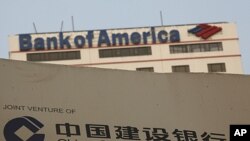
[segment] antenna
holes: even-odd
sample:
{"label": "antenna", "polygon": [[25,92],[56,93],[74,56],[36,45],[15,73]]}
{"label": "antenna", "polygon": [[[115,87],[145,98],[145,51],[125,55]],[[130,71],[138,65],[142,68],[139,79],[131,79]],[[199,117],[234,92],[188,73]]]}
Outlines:
{"label": "antenna", "polygon": [[63,20],[61,23],[61,28],[60,32],[62,32],[63,28]]}
{"label": "antenna", "polygon": [[74,18],[75,17],[71,16],[72,26],[72,30],[75,31],[74,28]]}
{"label": "antenna", "polygon": [[37,31],[35,23],[33,21],[33,27],[35,31],[36,34],[37,32]]}
{"label": "antenna", "polygon": [[160,11],[160,16],[161,22],[161,26],[163,26],[163,20],[162,15],[162,11]]}

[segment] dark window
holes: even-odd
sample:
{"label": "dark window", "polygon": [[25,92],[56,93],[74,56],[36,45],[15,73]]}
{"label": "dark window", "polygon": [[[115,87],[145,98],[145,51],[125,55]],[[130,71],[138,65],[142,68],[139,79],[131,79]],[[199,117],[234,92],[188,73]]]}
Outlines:
{"label": "dark window", "polygon": [[225,63],[217,63],[213,64],[208,64],[208,72],[226,72],[226,70]]}
{"label": "dark window", "polygon": [[144,68],[136,68],[136,71],[143,71],[150,72],[154,72],[154,68],[152,67],[148,67]]}
{"label": "dark window", "polygon": [[176,45],[174,46],[170,46],[170,53],[187,53],[188,51],[188,49],[186,45],[177,45],[179,46]]}
{"label": "dark window", "polygon": [[112,51],[113,50],[107,49],[104,51],[100,51],[99,49],[99,55],[103,56],[100,58],[103,58],[113,56]]}
{"label": "dark window", "polygon": [[222,43],[220,42],[216,43],[207,43],[197,44],[193,44],[177,45],[170,45],[170,52],[171,54],[178,53],[185,53],[202,52],[217,51],[221,51],[223,50],[222,45]]}
{"label": "dark window", "polygon": [[121,54],[123,54],[125,56],[130,56],[130,48],[123,48],[125,49],[121,50]]}
{"label": "dark window", "polygon": [[151,51],[151,47],[135,47],[131,48],[127,48],[111,49],[99,49],[99,56],[100,58],[117,57],[134,56],[150,55],[152,54]]}
{"label": "dark window", "polygon": [[214,43],[210,43],[209,46],[210,51],[222,51],[222,44]]}
{"label": "dark window", "polygon": [[200,44],[192,44],[194,45],[189,45],[190,51],[191,52],[201,52],[201,48]]}
{"label": "dark window", "polygon": [[53,61],[64,60],[68,60],[81,59],[80,51],[70,51],[68,52],[56,52],[40,53],[28,53],[27,56],[27,61]]}
{"label": "dark window", "polygon": [[189,65],[183,65],[181,66],[172,66],[172,72],[190,72]]}

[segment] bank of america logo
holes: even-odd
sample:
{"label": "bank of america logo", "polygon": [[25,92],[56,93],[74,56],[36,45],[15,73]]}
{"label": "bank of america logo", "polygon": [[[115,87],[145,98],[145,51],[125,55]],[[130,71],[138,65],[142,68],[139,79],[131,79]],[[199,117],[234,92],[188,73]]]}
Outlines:
{"label": "bank of america logo", "polygon": [[204,39],[207,39],[212,36],[221,31],[222,29],[221,27],[213,26],[206,24],[200,24],[198,25],[194,28],[188,30],[188,33],[190,33],[194,34],[198,37],[200,37]]}

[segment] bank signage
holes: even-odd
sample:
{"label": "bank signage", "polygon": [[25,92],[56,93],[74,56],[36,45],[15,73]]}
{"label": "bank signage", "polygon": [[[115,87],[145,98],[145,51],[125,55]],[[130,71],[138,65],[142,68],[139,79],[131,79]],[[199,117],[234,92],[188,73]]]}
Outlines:
{"label": "bank signage", "polygon": [[[24,117],[20,117],[12,119],[5,125],[4,130],[4,136],[6,140],[7,141],[45,141],[45,134],[36,134],[36,132],[37,132],[44,126],[41,122],[34,118],[29,116],[22,116]],[[32,133],[27,137],[22,137],[19,135],[18,134],[18,130],[24,129],[22,128],[25,128]]]}
{"label": "bank signage", "polygon": [[[74,35],[64,35],[66,34],[62,32],[56,33],[58,34],[52,37],[39,37],[33,38],[35,37],[30,34],[20,34],[19,37],[19,43],[20,51],[41,50],[61,49],[80,48],[87,48],[107,46],[113,46],[134,45],[145,44],[143,45],[161,43],[175,42],[179,42],[180,40],[180,34],[178,30],[172,30],[168,31],[164,30],[156,31],[155,27],[151,27],[148,32],[135,32],[129,33],[125,32],[117,33],[110,33],[106,30],[94,31],[87,31],[87,33],[85,37],[80,31],[79,34],[72,36]],[[93,45],[95,40],[97,45]],[[79,32],[74,32],[77,33]]]}
{"label": "bank signage", "polygon": [[213,26],[206,24],[200,24],[198,25],[194,28],[188,30],[188,33],[194,34],[195,36],[200,37],[203,39],[205,39],[205,40],[223,30],[222,29],[222,28],[217,26]]}
{"label": "bank signage", "polygon": [[[54,128],[50,131],[53,131],[49,137],[46,133],[34,134],[39,129],[41,129],[36,127],[44,124],[32,117],[26,117],[20,117],[10,120],[6,125],[4,130],[4,134],[6,141],[46,141],[50,140],[52,133],[53,133],[56,138],[54,141],[84,141],[84,139],[94,139],[95,141],[112,140],[122,140],[120,141],[129,140],[156,141],[216,141],[214,140],[223,141],[227,141],[225,134],[220,133],[208,132],[205,131],[200,134],[194,130],[186,129],[177,129],[169,130],[168,128],[156,127],[143,127],[141,128],[133,126],[123,125],[118,125],[94,124],[78,124],[66,122],[67,123],[54,123]],[[21,130],[21,127],[28,127],[28,130],[34,133],[27,137],[26,138],[15,134],[18,130]],[[19,127],[18,129],[14,128],[12,129],[9,127]],[[44,128],[46,130],[46,124]],[[34,121],[34,123],[31,122]]]}
{"label": "bank signage", "polygon": [[84,117],[78,117],[77,120],[64,120],[56,119],[48,121],[43,119],[43,117],[50,116],[59,116],[57,117],[69,116],[73,119],[78,113],[78,109],[70,108],[53,107],[41,106],[20,105],[10,104],[4,104],[2,110],[7,113],[10,112],[20,113],[19,114],[28,112],[30,114],[23,116],[13,116],[8,118],[5,122],[3,128],[3,136],[6,141],[74,141],[78,141],[93,140],[97,141],[112,140],[119,140],[123,141],[130,140],[155,141],[212,141],[217,140],[222,141],[226,141],[227,137],[225,133],[221,132],[211,131],[198,131],[194,129],[190,129],[176,128],[164,126],[154,126],[152,127],[145,124],[145,125],[122,124],[116,123],[117,124],[112,124],[104,122],[96,122],[93,120],[86,122]]}
{"label": "bank signage", "polygon": [[[222,141],[226,141],[227,136],[223,133],[204,131],[201,132],[194,129],[186,129],[176,128],[172,129],[168,127],[158,127],[156,126],[152,127],[146,126],[124,125],[118,125],[120,124],[112,125],[104,123],[95,123],[97,122],[89,123],[85,123],[83,117],[81,122],[66,120],[63,123],[62,121],[48,122],[42,120],[41,117],[22,116],[20,117],[14,117],[8,121],[4,126],[4,137],[6,141],[70,141],[76,141],[93,140],[97,141],[112,140],[117,140],[126,141],[131,140],[154,141],[216,141],[214,140]],[[37,111],[40,112],[45,112],[43,111]]]}

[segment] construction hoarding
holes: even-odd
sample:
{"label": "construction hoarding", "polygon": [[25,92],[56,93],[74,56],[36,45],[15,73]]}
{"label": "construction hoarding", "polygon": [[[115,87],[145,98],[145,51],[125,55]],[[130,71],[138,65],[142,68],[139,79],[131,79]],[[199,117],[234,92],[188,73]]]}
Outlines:
{"label": "construction hoarding", "polygon": [[250,124],[250,76],[242,75],[216,74],[201,74],[181,73],[163,74],[91,68],[80,68],[65,66],[42,64],[4,60],[0,60],[0,126],[1,130],[0,141],[15,141],[76,141],[141,140],[160,140],[165,141],[169,140],[174,141],[182,140],[186,141],[193,140],[229,140],[229,128],[231,124]]}

